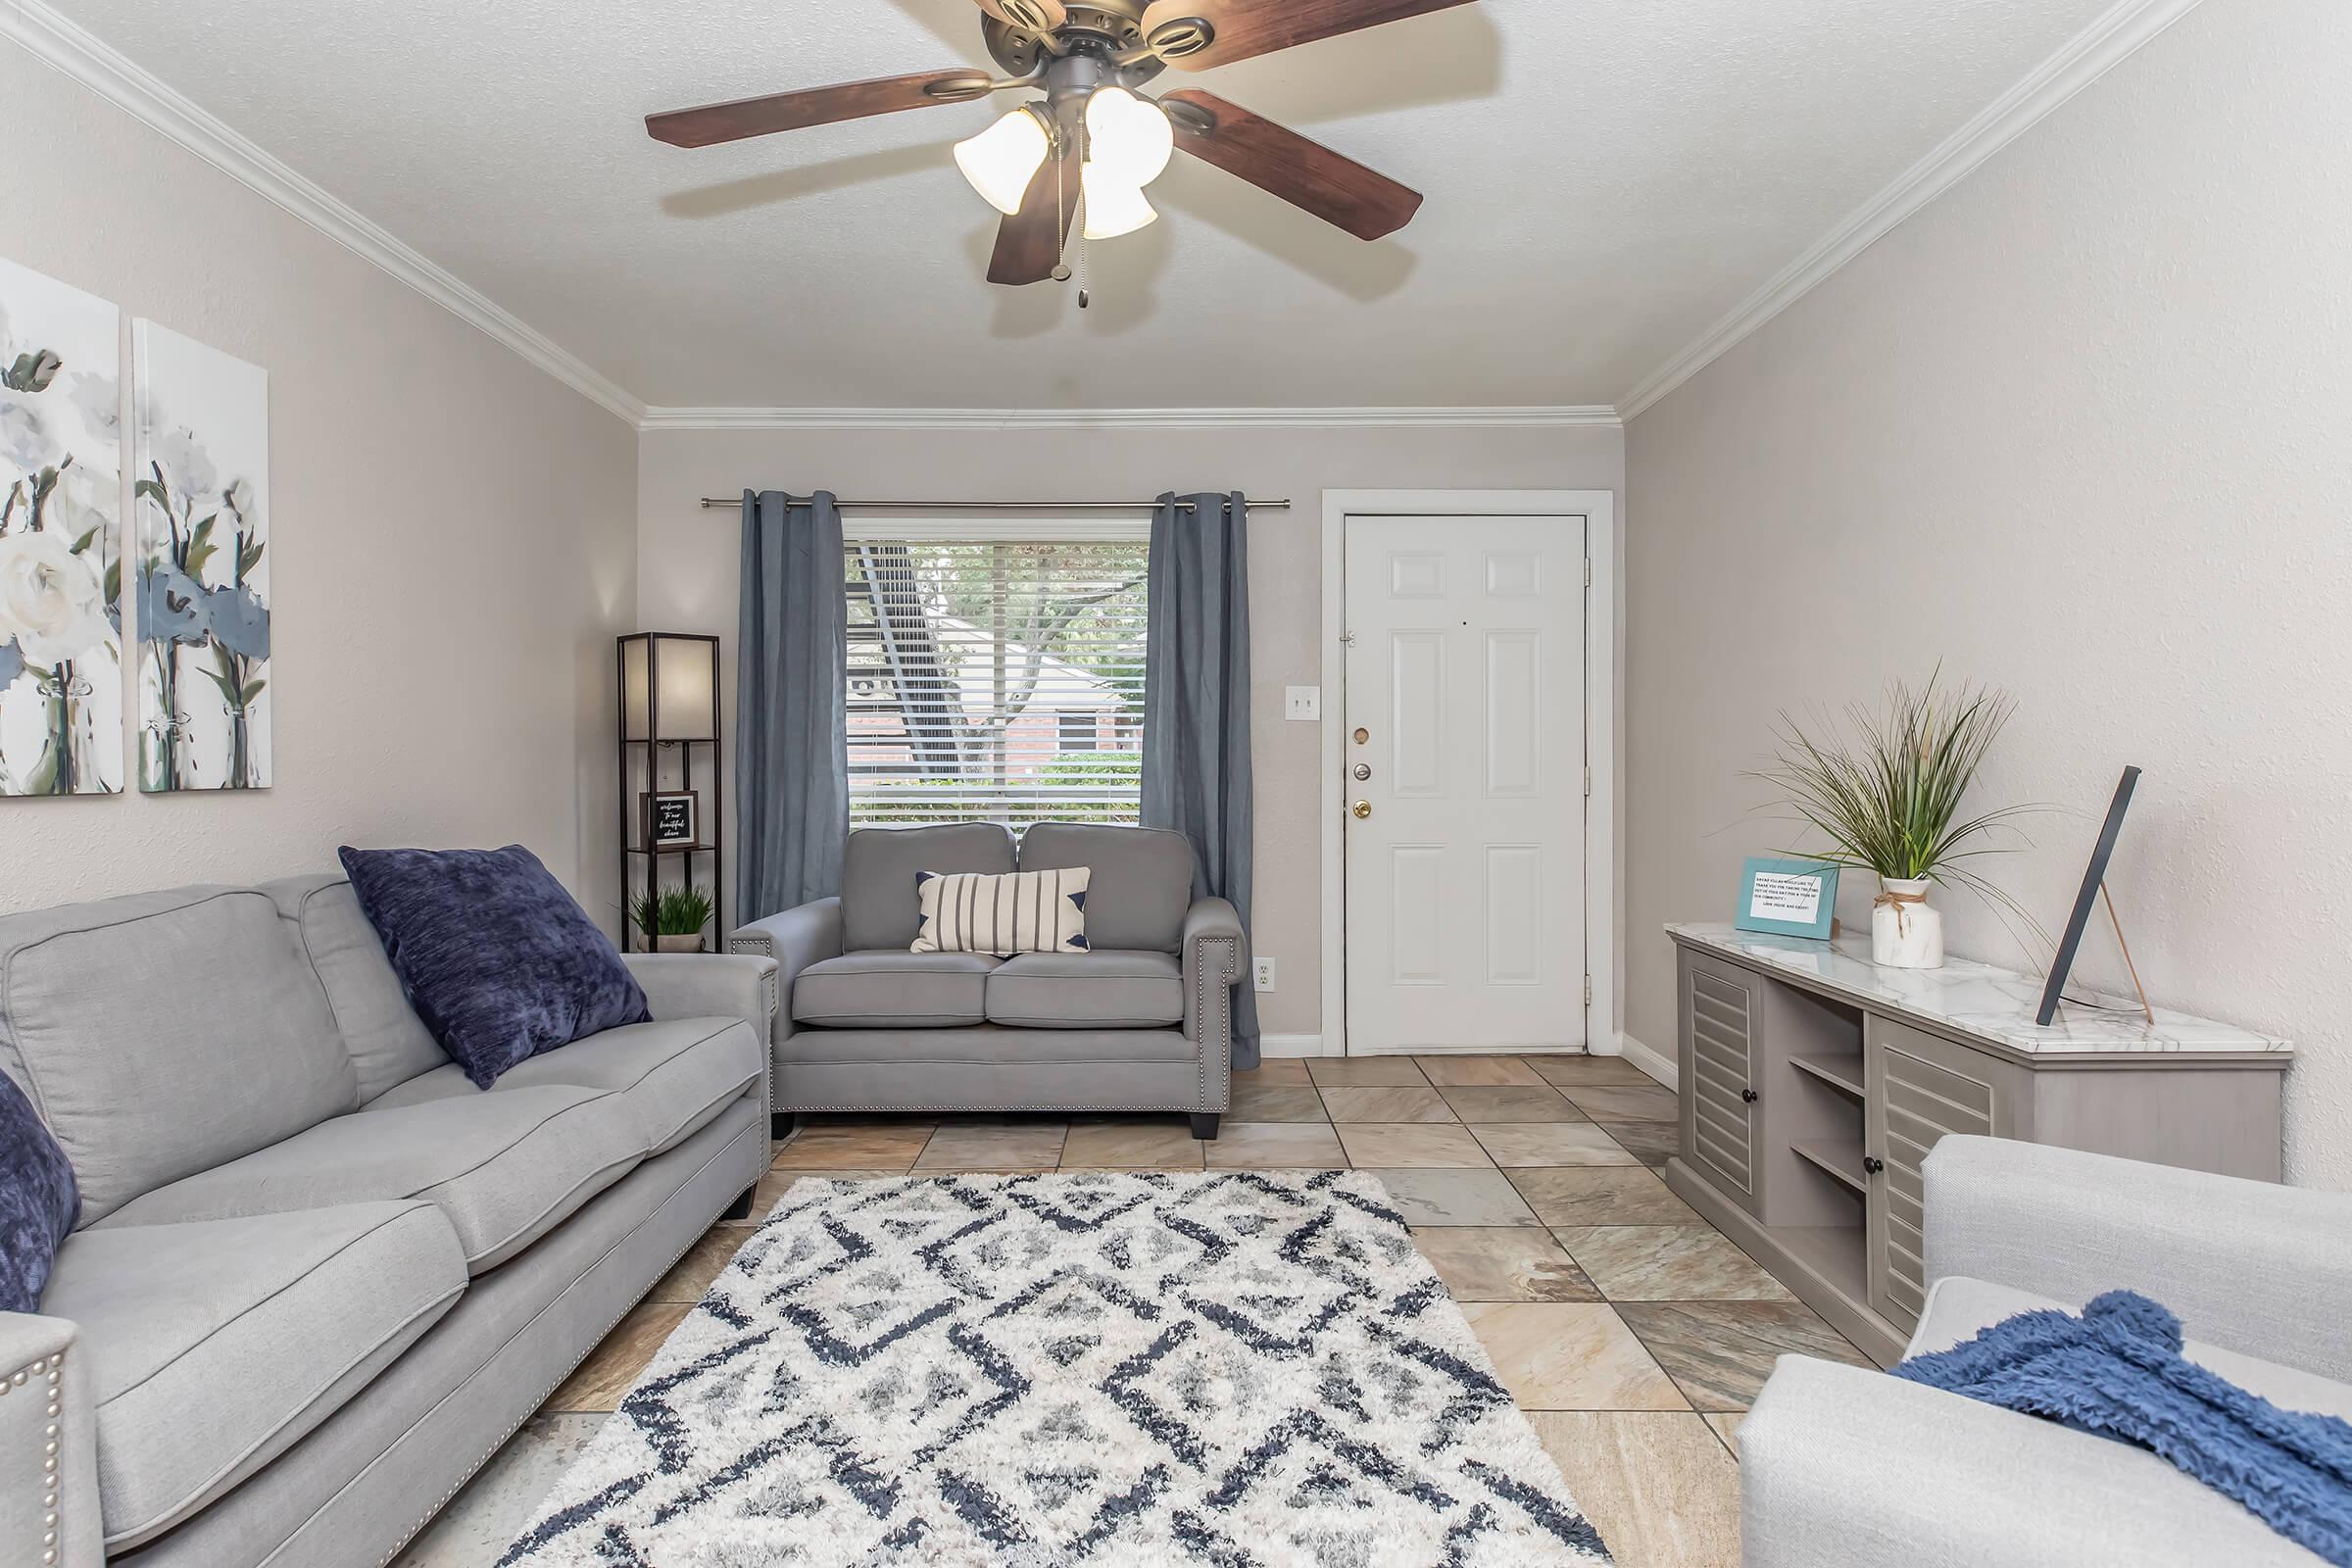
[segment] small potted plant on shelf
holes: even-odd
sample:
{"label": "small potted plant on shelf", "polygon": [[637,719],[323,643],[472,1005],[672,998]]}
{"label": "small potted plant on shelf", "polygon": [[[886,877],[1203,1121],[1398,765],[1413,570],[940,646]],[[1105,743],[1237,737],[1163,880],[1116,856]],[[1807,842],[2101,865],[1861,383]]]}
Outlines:
{"label": "small potted plant on shelf", "polygon": [[714,912],[711,899],[701,888],[690,885],[665,889],[658,894],[640,894],[631,904],[631,917],[654,951],[664,953],[698,953],[705,949],[705,930]]}
{"label": "small potted plant on shelf", "polygon": [[1830,848],[1786,852],[1814,861],[1869,870],[1881,879],[1872,916],[1873,957],[1881,966],[1933,969],[1944,963],[1942,914],[1927,902],[1933,885],[1962,886],[2023,915],[2010,898],[1961,862],[2003,849],[1982,841],[1993,828],[2032,808],[2009,806],[1963,817],[1961,806],[1985,756],[2011,715],[2014,704],[2005,693],[1965,686],[1946,694],[1934,677],[1917,693],[1898,681],[1889,688],[1884,710],[1849,708],[1850,739],[1825,732],[1819,741],[1784,713],[1781,719],[1782,748],[1771,769],[1752,775],[1782,791],[1785,806],[1830,841]]}

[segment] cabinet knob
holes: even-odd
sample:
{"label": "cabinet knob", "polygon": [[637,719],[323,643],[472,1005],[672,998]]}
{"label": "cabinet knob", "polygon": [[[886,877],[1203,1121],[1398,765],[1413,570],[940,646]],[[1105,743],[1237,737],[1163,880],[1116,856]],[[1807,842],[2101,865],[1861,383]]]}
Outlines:
{"label": "cabinet knob", "polygon": [[1863,1167],[1866,1173],[1874,1176],[1883,1172],[1885,1168],[1884,1161],[1876,1156],[1866,1155],[1863,1160]]}
{"label": "cabinet knob", "polygon": [[1741,1097],[1743,1102],[1752,1104],[1760,1099],[1758,1092],[1751,1088],[1743,1089]]}

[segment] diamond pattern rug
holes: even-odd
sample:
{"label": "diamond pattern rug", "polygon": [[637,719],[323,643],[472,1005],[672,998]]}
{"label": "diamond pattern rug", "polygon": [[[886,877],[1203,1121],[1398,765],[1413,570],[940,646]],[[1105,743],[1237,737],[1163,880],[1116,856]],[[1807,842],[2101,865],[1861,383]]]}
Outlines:
{"label": "diamond pattern rug", "polygon": [[1544,1568],[1610,1559],[1375,1177],[1339,1173],[1081,1173],[799,1183],[681,1326],[502,1562],[547,1568],[1053,1568],[1058,1567]]}

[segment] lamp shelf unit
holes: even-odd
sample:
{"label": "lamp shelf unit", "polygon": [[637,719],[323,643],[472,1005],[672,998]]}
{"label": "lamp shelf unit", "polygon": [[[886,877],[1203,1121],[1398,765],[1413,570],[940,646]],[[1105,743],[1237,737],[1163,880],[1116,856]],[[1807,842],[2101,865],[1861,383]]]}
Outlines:
{"label": "lamp shelf unit", "polygon": [[[683,886],[700,887],[710,898],[712,914],[704,934],[705,951],[722,951],[724,934],[722,742],[718,636],[700,634],[642,632],[616,638],[615,661],[618,685],[617,773],[624,951],[654,952],[656,943],[637,923],[629,905]],[[683,844],[652,844],[651,807],[654,796],[693,795],[695,839]]]}

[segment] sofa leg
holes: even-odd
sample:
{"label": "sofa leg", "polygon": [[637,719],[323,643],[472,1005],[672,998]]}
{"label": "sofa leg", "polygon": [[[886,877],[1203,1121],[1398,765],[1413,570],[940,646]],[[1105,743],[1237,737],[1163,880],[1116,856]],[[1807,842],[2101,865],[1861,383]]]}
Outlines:
{"label": "sofa leg", "polygon": [[756,1186],[744,1191],[733,1203],[720,1217],[722,1221],[741,1221],[747,1219],[751,1213],[757,1190]]}
{"label": "sofa leg", "polygon": [[1190,1115],[1193,1138],[1200,1141],[1214,1141],[1218,1138],[1222,1115],[1215,1113]]}
{"label": "sofa leg", "polygon": [[797,1113],[786,1111],[771,1112],[771,1141],[780,1142],[792,1136],[797,1126]]}

